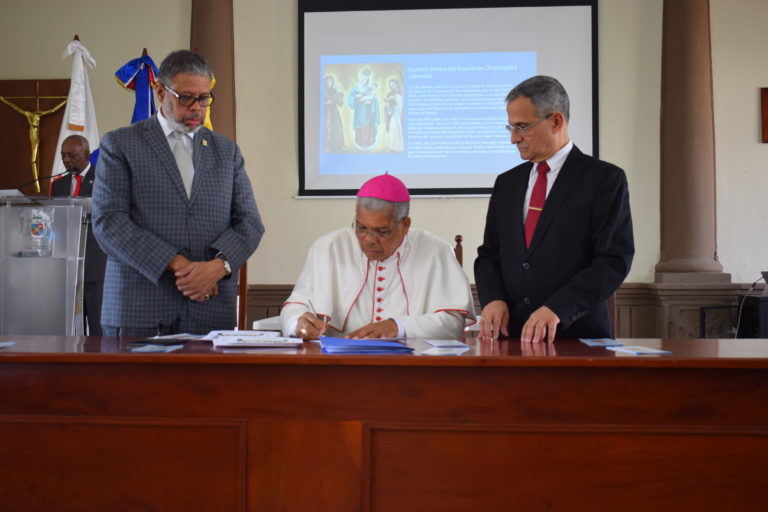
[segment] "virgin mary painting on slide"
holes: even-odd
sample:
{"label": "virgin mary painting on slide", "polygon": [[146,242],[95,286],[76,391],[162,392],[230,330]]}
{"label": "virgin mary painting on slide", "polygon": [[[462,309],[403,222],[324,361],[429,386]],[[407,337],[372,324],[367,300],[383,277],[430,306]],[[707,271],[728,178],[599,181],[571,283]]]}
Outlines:
{"label": "virgin mary painting on slide", "polygon": [[323,65],[323,80],[320,84],[322,151],[326,153],[402,153],[405,148],[403,63],[331,63]]}
{"label": "virgin mary painting on slide", "polygon": [[350,89],[348,96],[348,105],[354,112],[353,122],[354,138],[354,143],[357,148],[363,150],[370,150],[376,145],[378,136],[378,126],[380,122],[379,103],[376,89],[378,85],[372,80],[373,72],[372,68],[364,67],[358,73],[358,80],[356,85]]}

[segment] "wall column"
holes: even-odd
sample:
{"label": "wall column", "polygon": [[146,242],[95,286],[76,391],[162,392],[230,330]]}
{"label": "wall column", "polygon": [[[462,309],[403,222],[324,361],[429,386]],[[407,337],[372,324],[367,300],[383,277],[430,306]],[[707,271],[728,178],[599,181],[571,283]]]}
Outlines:
{"label": "wall column", "polygon": [[[215,98],[211,111],[211,121],[215,131],[236,141],[236,111],[234,45],[234,23],[233,0],[192,0],[190,48],[205,57],[213,71],[216,81],[213,91]],[[238,282],[238,302],[237,325],[239,329],[249,329],[251,326],[246,325],[248,276],[247,263],[239,269]]]}
{"label": "wall column", "polygon": [[234,46],[233,0],[192,0],[191,33],[190,49],[204,56],[213,70],[216,80],[216,84],[213,90],[215,101],[211,110],[211,118],[214,130],[236,141]]}
{"label": "wall column", "polygon": [[656,283],[730,283],[730,275],[723,272],[717,257],[714,134],[714,127],[709,8],[709,0],[664,0],[663,11],[661,113],[661,256],[656,268]]}
{"label": "wall column", "polygon": [[656,267],[655,282],[646,285],[624,286],[617,301],[619,336],[638,337],[695,338],[733,336],[731,314],[745,286],[731,283],[730,274],[724,273],[717,256],[713,91],[712,83],[709,0],[664,0],[662,38],[661,129],[661,255]]}

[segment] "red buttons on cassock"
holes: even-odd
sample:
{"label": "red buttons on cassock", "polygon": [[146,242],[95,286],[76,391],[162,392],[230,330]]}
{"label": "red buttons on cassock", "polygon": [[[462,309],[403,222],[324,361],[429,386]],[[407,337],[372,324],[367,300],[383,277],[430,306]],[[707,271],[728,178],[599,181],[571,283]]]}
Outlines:
{"label": "red buttons on cassock", "polygon": [[381,301],[382,303],[382,298],[380,297],[379,297],[375,300],[380,303]]}
{"label": "red buttons on cassock", "polygon": [[376,311],[380,313],[381,312],[383,311],[382,308],[377,308]]}
{"label": "red buttons on cassock", "polygon": [[383,277],[378,277],[378,281],[382,281],[386,278]]}
{"label": "red buttons on cassock", "polygon": [[382,319],[381,317],[377,316],[376,319],[376,321],[381,321]]}
{"label": "red buttons on cassock", "polygon": [[385,270],[385,267],[381,266],[380,267],[379,265],[378,270],[381,271]]}
{"label": "red buttons on cassock", "polygon": [[382,292],[383,290],[383,288],[382,287],[378,287],[377,290],[378,292]]}

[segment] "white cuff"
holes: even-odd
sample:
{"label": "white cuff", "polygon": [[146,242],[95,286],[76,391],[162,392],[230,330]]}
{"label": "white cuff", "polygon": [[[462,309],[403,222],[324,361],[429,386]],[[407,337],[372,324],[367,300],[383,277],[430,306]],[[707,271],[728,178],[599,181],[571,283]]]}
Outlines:
{"label": "white cuff", "polygon": [[298,321],[298,317],[294,319],[292,319],[287,325],[285,330],[284,328],[284,332],[283,335],[289,337],[298,337],[297,332],[296,334],[296,329]]}
{"label": "white cuff", "polygon": [[398,330],[397,337],[401,338],[406,336],[405,328],[400,319],[396,318],[392,318],[392,319],[397,325]]}

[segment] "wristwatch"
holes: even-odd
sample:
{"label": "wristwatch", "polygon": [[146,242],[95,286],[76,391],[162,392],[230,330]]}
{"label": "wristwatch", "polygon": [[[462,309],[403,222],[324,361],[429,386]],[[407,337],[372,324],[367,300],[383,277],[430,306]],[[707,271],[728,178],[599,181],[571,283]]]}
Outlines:
{"label": "wristwatch", "polygon": [[224,275],[229,276],[232,272],[231,265],[227,258],[226,257],[222,252],[219,252],[216,256],[215,258],[218,259],[222,260],[226,274]]}

